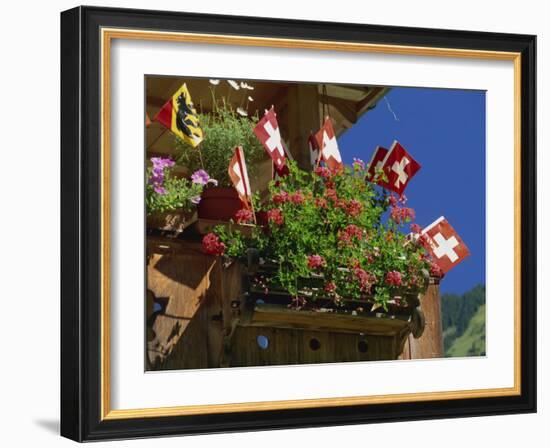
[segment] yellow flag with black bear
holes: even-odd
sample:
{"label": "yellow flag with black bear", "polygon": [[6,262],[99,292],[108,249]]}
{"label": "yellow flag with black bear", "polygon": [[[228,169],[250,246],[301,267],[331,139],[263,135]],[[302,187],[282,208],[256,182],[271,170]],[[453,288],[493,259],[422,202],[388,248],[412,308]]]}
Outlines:
{"label": "yellow flag with black bear", "polygon": [[197,147],[203,139],[203,132],[200,126],[198,116],[196,110],[193,105],[190,94],[185,83],[184,83],[168,101],[163,106],[153,120],[160,123],[181,139],[193,147]]}

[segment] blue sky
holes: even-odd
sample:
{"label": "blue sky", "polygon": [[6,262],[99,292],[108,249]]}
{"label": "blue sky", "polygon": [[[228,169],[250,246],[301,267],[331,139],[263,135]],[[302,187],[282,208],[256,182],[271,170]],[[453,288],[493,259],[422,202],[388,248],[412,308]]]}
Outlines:
{"label": "blue sky", "polygon": [[[479,283],[485,283],[485,154],[486,148],[485,91],[397,87],[391,90],[374,109],[363,115],[359,121],[339,138],[339,146],[345,163],[350,165],[354,156],[368,162],[377,144],[389,148],[395,139],[423,166],[406,188],[405,194],[409,200],[407,205],[416,209],[416,223],[424,227],[442,215],[446,217],[470,249],[471,255],[447,274],[441,283],[441,290],[445,292],[462,293]],[[390,110],[388,102],[398,120]]]}

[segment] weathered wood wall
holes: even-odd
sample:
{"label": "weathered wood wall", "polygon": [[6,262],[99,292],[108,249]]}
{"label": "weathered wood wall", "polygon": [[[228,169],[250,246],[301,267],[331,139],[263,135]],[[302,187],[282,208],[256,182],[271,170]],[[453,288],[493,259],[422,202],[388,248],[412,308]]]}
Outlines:
{"label": "weathered wood wall", "polygon": [[[272,327],[259,327],[239,326],[236,331],[232,343],[231,366],[250,366],[273,365],[304,364],[395,359],[398,354],[398,339],[394,336],[379,336],[332,332],[321,330],[303,330]],[[257,341],[258,336],[266,337],[268,344],[266,348],[261,348]]]}
{"label": "weathered wood wall", "polygon": [[442,331],[441,308],[439,288],[439,284],[432,281],[421,301],[421,307],[425,320],[425,324],[424,331],[421,337],[416,340],[411,334],[406,341],[401,359],[418,359],[439,358],[444,356]]}
{"label": "weathered wood wall", "polygon": [[169,239],[148,237],[147,287],[156,302],[163,304],[163,310],[155,318],[150,331],[151,336],[147,343],[147,358],[151,369],[177,369],[218,367],[220,362],[220,353],[228,319],[232,312],[231,302],[241,294],[240,272],[236,264],[227,268],[222,267],[220,261],[203,253],[200,244],[188,243]]}

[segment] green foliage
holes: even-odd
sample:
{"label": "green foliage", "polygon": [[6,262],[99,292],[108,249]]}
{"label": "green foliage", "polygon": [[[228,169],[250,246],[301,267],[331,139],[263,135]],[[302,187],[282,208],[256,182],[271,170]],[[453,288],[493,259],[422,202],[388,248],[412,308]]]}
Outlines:
{"label": "green foliage", "polygon": [[[430,266],[424,254],[424,249],[419,242],[407,240],[400,228],[408,222],[408,218],[399,224],[391,220],[382,224],[382,216],[389,207],[389,199],[386,193],[375,190],[372,184],[365,182],[366,169],[356,166],[339,173],[329,172],[325,167],[312,173],[301,170],[292,161],[289,165],[290,174],[276,183],[270,183],[270,200],[262,204],[255,203],[256,210],[267,213],[269,218],[267,230],[256,229],[251,237],[219,227],[215,231],[226,246],[226,256],[244,258],[246,249],[251,247],[259,250],[262,258],[275,267],[271,276],[266,279],[268,286],[282,287],[296,297],[309,290],[309,297],[332,297],[337,304],[340,298],[373,300],[385,307],[394,296],[404,291],[420,291],[424,288],[425,272]],[[387,274],[393,271],[399,274],[399,282],[388,282]],[[310,256],[319,257],[321,265],[312,267]]]}
{"label": "green foliage", "polygon": [[227,170],[230,160],[233,155],[235,146],[242,146],[249,171],[249,176],[253,178],[255,167],[258,162],[265,158],[265,153],[261,144],[253,132],[254,128],[258,121],[258,117],[241,117],[228,105],[224,103],[211,114],[199,114],[199,121],[204,133],[204,139],[198,148],[193,148],[175,136],[176,146],[179,150],[177,163],[185,166],[192,172],[202,168],[201,151],[203,156],[204,168],[212,177],[218,180],[220,186],[232,186]]}
{"label": "green foliage", "polygon": [[[444,349],[447,356],[465,356],[480,355],[484,354],[485,346],[485,285],[478,285],[462,295],[450,294],[443,294],[441,298],[442,308],[442,323],[444,331]],[[479,320],[481,315],[483,317],[482,324],[482,329]],[[474,328],[470,328],[473,324]]]}
{"label": "green foliage", "polygon": [[[204,185],[192,183],[189,179],[173,177],[170,169],[166,167],[165,171],[164,184],[165,194],[160,194],[155,191],[153,185],[147,181],[146,186],[146,211],[147,215],[172,211],[177,210],[190,211],[194,206],[192,200],[200,197]],[[150,167],[147,171],[147,179],[151,178],[151,171]]]}
{"label": "green foliage", "polygon": [[485,306],[483,303],[477,310],[470,320],[466,329],[462,335],[455,340],[446,353],[449,357],[474,356],[484,356],[486,353],[485,346],[486,342],[485,335]]}

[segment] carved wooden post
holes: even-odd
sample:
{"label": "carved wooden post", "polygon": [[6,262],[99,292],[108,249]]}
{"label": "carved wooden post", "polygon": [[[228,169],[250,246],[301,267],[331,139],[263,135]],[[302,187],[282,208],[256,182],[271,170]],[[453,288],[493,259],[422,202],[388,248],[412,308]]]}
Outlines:
{"label": "carved wooden post", "polygon": [[416,359],[439,358],[444,356],[442,331],[441,308],[439,288],[438,282],[432,279],[428,288],[425,294],[421,300],[421,309],[425,318],[425,326],[424,331],[421,337],[416,339],[410,334],[405,344],[401,359]]}

